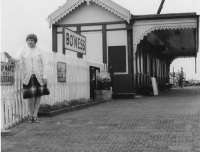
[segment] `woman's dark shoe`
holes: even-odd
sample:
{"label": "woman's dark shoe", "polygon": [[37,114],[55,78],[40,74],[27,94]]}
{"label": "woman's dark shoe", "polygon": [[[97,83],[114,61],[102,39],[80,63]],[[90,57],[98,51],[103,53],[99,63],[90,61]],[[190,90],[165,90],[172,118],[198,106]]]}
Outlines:
{"label": "woman's dark shoe", "polygon": [[32,119],[32,123],[40,123],[40,122],[37,117],[33,117]]}
{"label": "woman's dark shoe", "polygon": [[32,123],[32,121],[33,117],[29,115],[28,114],[27,122]]}

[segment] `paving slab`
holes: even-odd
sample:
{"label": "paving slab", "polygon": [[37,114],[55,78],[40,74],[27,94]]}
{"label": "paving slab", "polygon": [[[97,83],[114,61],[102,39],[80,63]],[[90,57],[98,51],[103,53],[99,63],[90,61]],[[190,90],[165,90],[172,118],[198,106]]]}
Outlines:
{"label": "paving slab", "polygon": [[32,124],[27,122],[21,124],[11,129],[13,135],[2,137],[2,152],[200,152],[200,88],[187,87],[182,89],[173,89],[163,93],[156,97],[143,97],[135,99],[115,100],[92,107],[59,115],[51,118],[41,118],[39,123]]}

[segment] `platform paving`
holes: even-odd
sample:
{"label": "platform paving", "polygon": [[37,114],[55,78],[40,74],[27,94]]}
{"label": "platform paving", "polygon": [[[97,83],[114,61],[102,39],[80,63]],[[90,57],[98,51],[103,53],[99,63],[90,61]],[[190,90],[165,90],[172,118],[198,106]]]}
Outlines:
{"label": "platform paving", "polygon": [[36,124],[24,123],[16,127],[11,129],[12,133],[10,136],[2,137],[2,152],[200,152],[200,88],[191,88],[175,89],[162,93],[159,97],[145,97],[139,96],[135,99],[119,100],[115,100],[85,109],[71,112],[48,118],[40,118],[41,122]]}

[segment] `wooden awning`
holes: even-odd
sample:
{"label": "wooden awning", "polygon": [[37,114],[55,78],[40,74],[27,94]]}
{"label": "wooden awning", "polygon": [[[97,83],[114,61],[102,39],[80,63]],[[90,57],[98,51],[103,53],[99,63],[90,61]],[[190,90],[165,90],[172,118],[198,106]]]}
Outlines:
{"label": "wooden awning", "polygon": [[187,13],[189,14],[183,13],[185,14],[176,14],[156,15],[138,16],[134,18],[135,22],[134,26],[133,27],[133,34],[135,37],[134,36],[133,41],[135,52],[137,47],[137,46],[140,42],[140,41],[145,39],[145,41],[149,43],[152,47],[151,51],[164,57],[171,59],[171,60],[178,57],[194,57],[197,55],[199,43],[199,16],[198,16],[194,13]]}

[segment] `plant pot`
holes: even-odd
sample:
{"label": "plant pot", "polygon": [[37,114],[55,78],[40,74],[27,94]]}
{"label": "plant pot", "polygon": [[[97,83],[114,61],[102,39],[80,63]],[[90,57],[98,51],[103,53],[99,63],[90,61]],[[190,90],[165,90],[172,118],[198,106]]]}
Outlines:
{"label": "plant pot", "polygon": [[96,99],[99,100],[110,100],[112,97],[112,90],[111,89],[109,90],[97,90],[95,91],[96,95]]}

